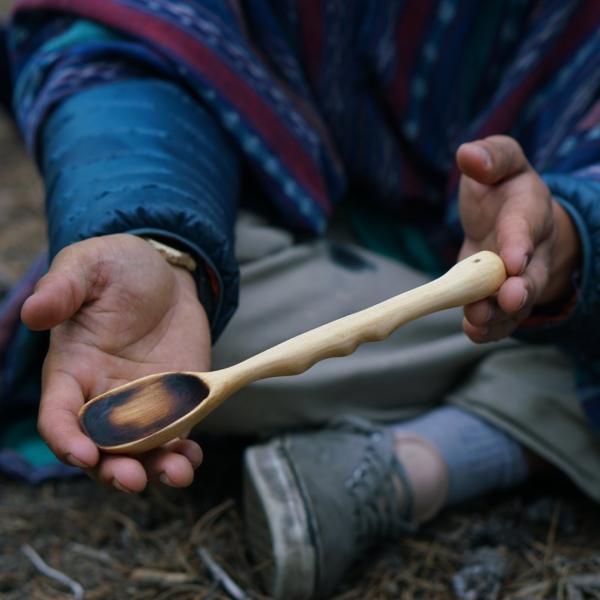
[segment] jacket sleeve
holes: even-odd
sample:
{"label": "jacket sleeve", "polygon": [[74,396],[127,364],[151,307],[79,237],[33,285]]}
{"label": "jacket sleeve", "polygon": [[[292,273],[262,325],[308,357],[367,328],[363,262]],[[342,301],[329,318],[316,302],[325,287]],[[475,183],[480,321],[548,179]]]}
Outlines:
{"label": "jacket sleeve", "polygon": [[39,32],[39,42],[26,56],[14,61],[15,79],[14,107],[30,147],[38,161],[45,183],[51,257],[68,244],[90,237],[120,232],[154,236],[194,254],[200,267],[195,274],[200,297],[207,310],[215,340],[237,307],[238,270],[233,251],[233,229],[240,188],[240,161],[228,137],[202,103],[173,78],[159,57],[139,43],[124,39],[97,25],[80,20],[60,19],[45,23]]}

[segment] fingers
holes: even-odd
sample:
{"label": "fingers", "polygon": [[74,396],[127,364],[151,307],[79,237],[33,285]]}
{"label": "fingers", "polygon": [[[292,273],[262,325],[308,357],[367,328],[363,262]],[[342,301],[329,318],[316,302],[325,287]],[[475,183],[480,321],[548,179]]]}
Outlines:
{"label": "fingers", "polygon": [[464,332],[474,343],[486,343],[498,341],[507,337],[509,337],[519,324],[510,319],[496,322],[492,325],[481,328],[475,327],[464,318],[463,325]]}
{"label": "fingers", "polygon": [[161,448],[136,457],[104,455],[98,467],[90,472],[93,477],[105,484],[121,491],[132,493],[138,493],[144,490],[149,481],[157,481],[172,487],[185,487],[192,484],[194,477],[194,472],[200,465],[202,461],[202,451],[198,444],[190,440],[175,440]]}
{"label": "fingers", "polygon": [[44,368],[44,385],[38,420],[38,430],[51,449],[60,460],[86,470],[91,476],[105,484],[125,492],[136,493],[141,492],[146,486],[149,480],[158,481],[173,487],[184,487],[190,485],[194,478],[194,470],[201,464],[203,456],[200,446],[193,441],[180,439],[173,441],[161,448],[137,457],[101,455],[96,445],[82,432],[79,424],[78,413],[84,401],[83,392],[79,383],[70,373],[58,367],[58,360],[55,354],[50,353]]}
{"label": "fingers", "polygon": [[172,452],[176,452],[184,456],[190,463],[195,470],[203,463],[203,452],[199,444],[191,440],[185,439],[177,439],[165,445],[167,449]]}
{"label": "fingers", "polygon": [[85,299],[85,285],[63,273],[55,272],[46,275],[39,281],[35,291],[25,302],[22,308],[21,315],[22,320],[30,329],[38,331],[49,329],[63,322],[72,316],[81,306]]}
{"label": "fingers", "polygon": [[517,318],[521,311],[528,308],[531,298],[534,297],[534,285],[531,279],[531,273],[523,277],[514,277],[508,278],[498,291],[497,296],[498,310],[512,318]]}
{"label": "fingers", "polygon": [[528,317],[533,309],[540,292],[546,286],[548,275],[545,259],[535,256],[521,277],[509,277],[501,287],[494,298],[490,298],[465,306],[463,327],[467,335],[474,341],[479,343],[499,340],[512,334],[522,321]]}
{"label": "fingers", "polygon": [[[498,297],[495,297],[474,303],[465,307],[464,312],[463,328],[466,334],[476,343],[482,343],[496,341],[508,336],[515,330],[524,313],[522,309],[511,314],[503,310],[500,306],[498,301]],[[513,287],[518,287],[520,282],[515,281],[520,278],[511,278],[510,283]],[[515,286],[511,284],[518,284]]]}
{"label": "fingers", "polygon": [[[466,238],[480,243],[490,238],[490,234],[496,229],[501,216],[507,217],[509,227],[504,228],[505,233],[513,231],[511,227],[515,225],[514,234],[507,245],[508,252],[506,256],[501,255],[506,261],[509,275],[516,275],[522,271],[524,258],[531,248],[531,243],[526,239],[531,232],[529,224],[536,225],[536,220],[529,214],[523,214],[524,209],[528,213],[537,206],[536,196],[546,191],[545,186],[527,161],[518,143],[510,137],[502,136],[494,136],[461,145],[457,152],[457,162],[463,174],[460,181],[459,200],[460,215]],[[491,250],[496,244],[496,240],[492,240],[493,244],[487,247]],[[506,203],[510,201],[510,210],[506,210]]]}
{"label": "fingers", "polygon": [[531,168],[518,142],[511,137],[498,135],[463,144],[459,148],[456,156],[458,165],[463,174],[482,184],[489,185],[494,185],[526,171]]}
{"label": "fingers", "polygon": [[546,184],[529,164],[519,144],[512,138],[505,136],[492,136],[487,138],[462,145],[457,152],[457,162],[462,172],[459,194],[459,207],[465,238],[461,253],[463,257],[483,249],[492,250],[499,254],[505,265],[508,277],[493,299],[488,299],[465,308],[464,330],[476,342],[497,340],[511,334],[521,321],[528,316],[548,285],[550,263],[555,234],[553,202]]}
{"label": "fingers", "polygon": [[54,359],[50,355],[44,366],[44,384],[38,418],[38,430],[56,456],[61,460],[72,465],[84,468],[93,468],[99,460],[99,453],[96,446],[81,430],[78,417],[78,411],[84,400],[82,391],[79,384],[72,375],[59,368],[55,368],[50,364]]}
{"label": "fingers", "polygon": [[105,485],[127,493],[139,493],[144,490],[148,482],[148,478],[145,470],[141,462],[134,458],[125,456],[120,456],[104,455],[101,460],[97,468],[89,471],[88,474]]}
{"label": "fingers", "polygon": [[151,479],[158,480],[162,483],[174,487],[185,487],[192,483],[194,476],[194,470],[199,467],[202,461],[202,452],[198,444],[190,440],[174,440],[165,446],[150,453],[143,460],[145,468]]}
{"label": "fingers", "polygon": [[519,144],[512,138],[505,136],[493,136],[462,145],[457,152],[457,161],[464,175],[461,181],[461,193],[460,202],[466,238],[481,239],[492,236],[493,247],[503,259],[509,276],[518,276],[524,272],[538,243],[547,236],[551,218],[551,201],[549,192],[537,174],[530,166]]}
{"label": "fingers", "polygon": [[496,224],[495,236],[496,240],[496,251],[503,260],[508,276],[516,277],[524,274],[534,253],[537,244],[542,238],[542,228],[536,225],[535,206],[522,206],[513,211],[512,206],[506,206],[501,212]]}

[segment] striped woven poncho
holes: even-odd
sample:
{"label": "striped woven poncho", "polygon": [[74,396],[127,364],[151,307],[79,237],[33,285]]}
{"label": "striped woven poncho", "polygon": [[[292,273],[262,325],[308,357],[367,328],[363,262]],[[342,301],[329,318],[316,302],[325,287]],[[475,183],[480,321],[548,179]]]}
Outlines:
{"label": "striped woven poncho", "polygon": [[228,133],[280,220],[292,229],[317,234],[324,231],[336,205],[353,197],[368,198],[372,206],[416,226],[442,265],[452,262],[461,237],[456,205],[458,175],[453,156],[460,142],[502,132],[517,137],[532,165],[541,173],[555,197],[569,207],[581,235],[584,253],[578,303],[568,318],[536,329],[531,338],[559,343],[573,350],[580,367],[579,392],[589,417],[600,428],[600,79],[600,3],[596,0],[191,0],[18,0],[10,35],[15,87],[15,112],[33,153],[39,148],[41,126],[55,106],[78,92],[102,84],[150,74],[179,82],[199,98]]}

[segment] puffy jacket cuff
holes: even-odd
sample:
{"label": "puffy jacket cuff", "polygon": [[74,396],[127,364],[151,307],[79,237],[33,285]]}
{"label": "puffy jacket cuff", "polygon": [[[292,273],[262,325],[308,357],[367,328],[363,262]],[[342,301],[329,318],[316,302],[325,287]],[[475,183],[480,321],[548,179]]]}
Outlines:
{"label": "puffy jacket cuff", "polygon": [[205,310],[210,323],[214,323],[217,316],[221,315],[223,307],[223,282],[210,257],[196,244],[190,242],[170,232],[158,229],[143,228],[126,232],[143,238],[150,238],[187,253],[192,257],[196,264],[196,269],[189,274],[195,279],[198,297]]}

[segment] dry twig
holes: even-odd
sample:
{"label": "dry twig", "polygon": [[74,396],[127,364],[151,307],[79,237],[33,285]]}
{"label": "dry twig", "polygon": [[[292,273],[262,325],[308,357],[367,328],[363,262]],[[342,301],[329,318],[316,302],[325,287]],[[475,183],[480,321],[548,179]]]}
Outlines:
{"label": "dry twig", "polygon": [[543,562],[546,567],[552,555],[557,534],[561,505],[560,501],[558,499],[555,503],[551,519],[547,536],[545,553]]}
{"label": "dry twig", "polygon": [[167,587],[167,586],[180,585],[194,582],[198,578],[193,574],[182,572],[173,572],[161,570],[145,568],[137,568],[131,572],[130,577],[132,581],[148,584],[158,584]]}
{"label": "dry twig", "polygon": [[242,590],[236,583],[215,560],[209,552],[209,551],[202,547],[199,547],[197,551],[199,557],[214,578],[218,581],[229,596],[235,600],[251,600],[251,596]]}
{"label": "dry twig", "polygon": [[202,534],[218,519],[224,514],[234,507],[236,503],[231,499],[227,499],[203,514],[194,525],[189,536],[189,540],[191,544],[197,543]]}
{"label": "dry twig", "polygon": [[90,559],[91,560],[103,563],[109,566],[113,566],[116,563],[108,552],[101,550],[79,543],[73,542],[68,547],[71,551],[75,553]]}
{"label": "dry twig", "polygon": [[31,546],[25,543],[21,548],[22,552],[30,561],[36,569],[46,576],[56,581],[69,588],[77,600],[84,600],[85,592],[83,586],[62,572],[49,566]]}

